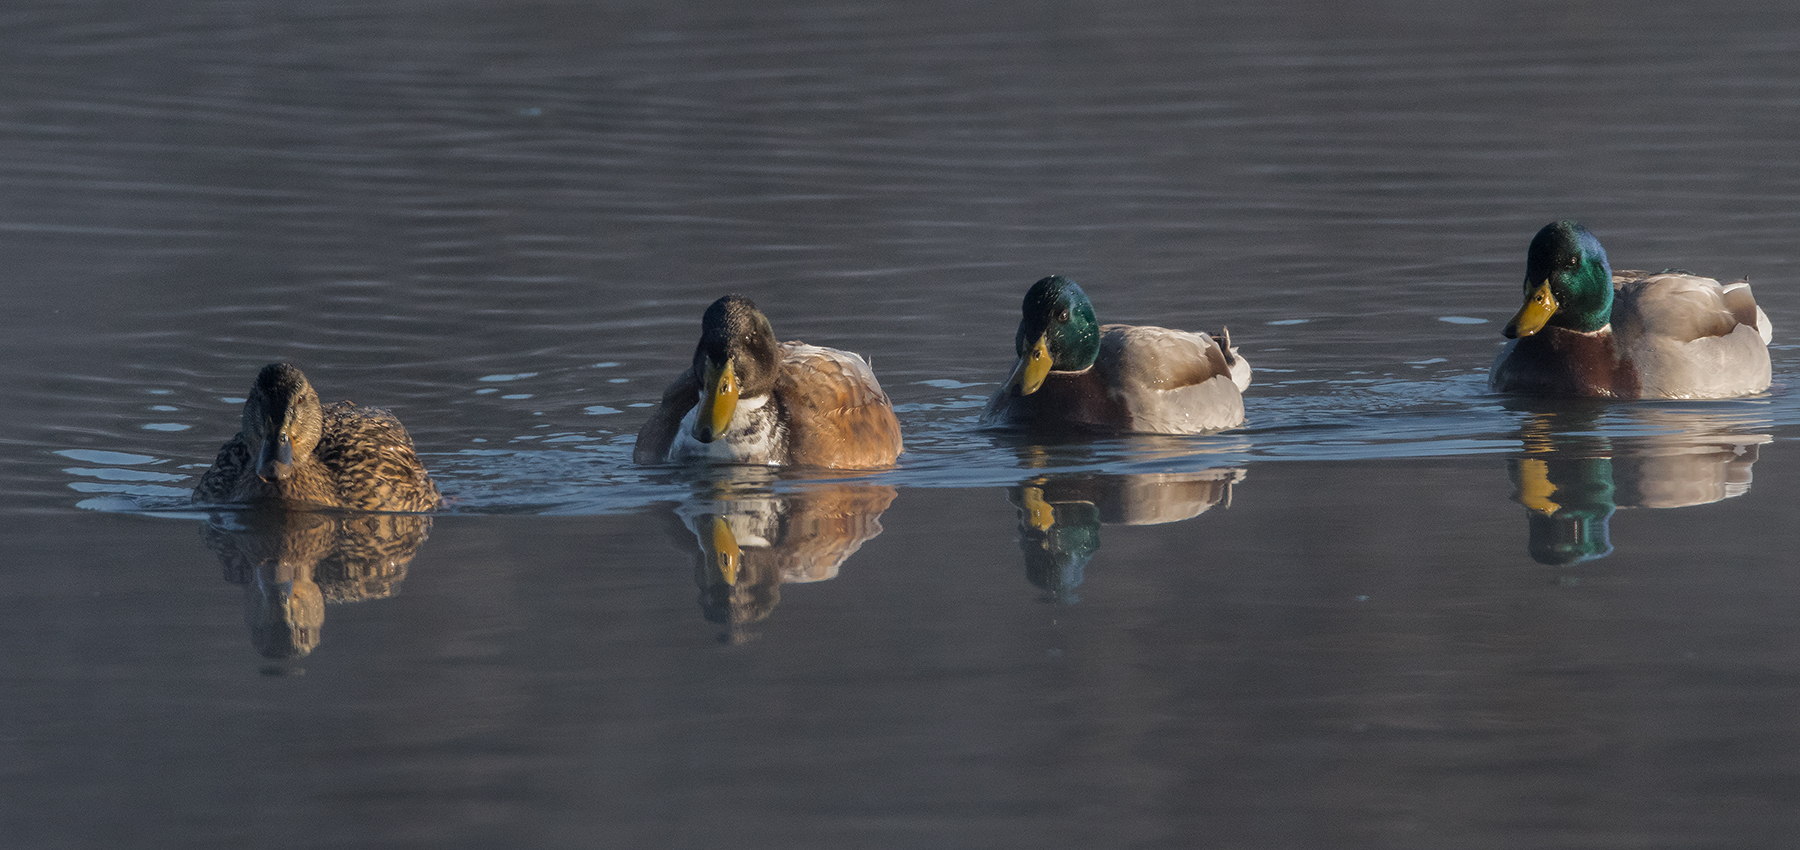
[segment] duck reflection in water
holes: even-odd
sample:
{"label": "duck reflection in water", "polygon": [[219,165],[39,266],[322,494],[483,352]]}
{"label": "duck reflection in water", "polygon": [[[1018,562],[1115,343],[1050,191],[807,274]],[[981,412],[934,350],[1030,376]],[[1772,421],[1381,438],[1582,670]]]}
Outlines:
{"label": "duck reflection in water", "polygon": [[701,610],[708,621],[725,625],[724,641],[739,644],[753,637],[746,627],[767,618],[779,602],[781,585],[824,581],[835,577],[843,563],[865,543],[883,532],[878,518],[898,494],[894,488],[883,485],[836,482],[775,482],[760,470],[745,470],[747,480],[709,481],[674,513],[698,545],[695,573]]}
{"label": "duck reflection in water", "polygon": [[245,618],[253,646],[267,659],[292,659],[307,656],[319,644],[326,603],[341,603],[388,597],[397,592],[408,565],[427,536],[431,518],[414,514],[345,514],[271,509],[213,514],[200,532],[204,541],[222,562],[225,580],[245,588]]}
{"label": "duck reflection in water", "polygon": [[1100,546],[1100,529],[1103,524],[1154,525],[1188,520],[1218,505],[1229,507],[1234,485],[1246,477],[1243,468],[1218,468],[1183,473],[1122,475],[1084,474],[1042,475],[1025,480],[1010,490],[1009,499],[1018,511],[1019,543],[1025,559],[1028,581],[1047,592],[1049,601],[1064,604],[1080,601],[1074,590],[1083,582],[1085,568]]}
{"label": "duck reflection in water", "polygon": [[[1515,499],[1528,509],[1529,555],[1540,564],[1566,566],[1603,558],[1613,552],[1608,520],[1618,507],[1673,508],[1712,503],[1748,492],[1760,446],[1773,440],[1769,434],[1745,433],[1759,423],[1745,417],[1674,410],[1611,408],[1580,406],[1569,410],[1533,413],[1522,429],[1524,455],[1509,462]],[[1627,415],[1636,434],[1609,437],[1596,432],[1602,415]]]}

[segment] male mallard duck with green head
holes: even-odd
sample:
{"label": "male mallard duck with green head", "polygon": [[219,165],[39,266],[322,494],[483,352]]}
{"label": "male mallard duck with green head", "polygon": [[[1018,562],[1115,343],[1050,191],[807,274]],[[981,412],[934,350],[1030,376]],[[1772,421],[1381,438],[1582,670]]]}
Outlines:
{"label": "male mallard duck with green head", "polygon": [[439,493],[419,459],[407,431],[390,411],[340,402],[324,408],[302,371],[291,365],[278,362],[262,369],[244,404],[240,432],[225,443],[193,493],[193,501],[204,504],[253,504],[283,507],[319,507],[387,511],[425,511],[438,505]]}
{"label": "male mallard duck with green head", "polygon": [[701,336],[690,367],[664,393],[660,405],[638,434],[633,458],[640,464],[690,461],[861,469],[891,468],[902,449],[900,429],[891,404],[866,361],[854,353],[797,342],[777,342],[770,323],[749,298],[729,294],[712,303],[703,316]]}
{"label": "male mallard duck with green head", "polygon": [[1036,282],[1026,294],[1015,342],[1018,359],[1009,378],[990,399],[980,419],[983,427],[1065,428],[1104,433],[1191,434],[1236,427],[1245,421],[1242,392],[1251,382],[1251,368],[1223,332],[1218,340],[1209,335],[1150,326],[1097,325],[1093,308],[1081,287],[1065,277],[1051,276]]}
{"label": "male mallard duck with green head", "polygon": [[1493,364],[1489,387],[1500,392],[1610,398],[1725,398],[1761,392],[1771,384],[1771,365],[1767,345],[1773,335],[1767,315],[1757,306],[1747,281],[1728,283],[1681,272],[1612,271],[1600,242],[1577,222],[1561,221],[1544,226],[1530,243],[1524,287],[1525,303],[1503,331],[1509,340]]}

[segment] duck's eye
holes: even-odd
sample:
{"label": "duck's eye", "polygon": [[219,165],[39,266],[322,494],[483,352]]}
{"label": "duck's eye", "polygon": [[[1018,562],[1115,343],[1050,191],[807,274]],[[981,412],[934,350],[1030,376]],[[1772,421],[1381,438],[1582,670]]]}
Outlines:
{"label": "duck's eye", "polygon": [[1056,321],[1059,323],[1067,323],[1070,319],[1070,313],[1066,308],[1059,311],[1056,316]]}

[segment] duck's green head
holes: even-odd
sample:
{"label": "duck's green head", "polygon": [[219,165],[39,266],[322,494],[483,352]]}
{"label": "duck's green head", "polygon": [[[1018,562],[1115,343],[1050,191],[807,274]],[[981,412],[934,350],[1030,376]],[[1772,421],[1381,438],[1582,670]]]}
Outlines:
{"label": "duck's green head", "polygon": [[1581,332],[1593,332],[1610,323],[1613,295],[1610,267],[1605,251],[1597,239],[1576,221],[1558,221],[1547,225],[1539,231],[1530,244],[1524,286],[1525,303],[1502,332],[1508,338],[1528,337],[1551,325]]}
{"label": "duck's green head", "polygon": [[262,480],[272,483],[290,477],[297,457],[305,458],[310,455],[321,437],[322,409],[316,392],[299,369],[285,362],[264,366],[247,398],[242,412],[241,433],[257,453],[256,472]]}
{"label": "duck's green head", "polygon": [[693,437],[700,442],[709,443],[728,430],[740,400],[765,396],[772,390],[780,360],[780,349],[769,321],[748,298],[732,294],[722,297],[709,306],[703,317],[701,337],[694,356],[694,372],[701,380],[701,392]]}
{"label": "duck's green head", "polygon": [[1100,334],[1091,303],[1079,285],[1063,276],[1050,276],[1036,282],[1025,296],[1022,306],[1022,318],[1015,339],[1018,361],[1008,383],[1018,395],[1029,395],[1041,387],[1050,371],[1080,371],[1093,365],[1098,354]]}
{"label": "duck's green head", "polygon": [[1092,502],[1082,500],[1051,502],[1047,500],[1045,490],[1046,479],[1039,478],[1025,482],[1015,490],[1012,500],[1019,510],[1019,544],[1024,554],[1028,581],[1049,592],[1053,600],[1065,604],[1079,601],[1074,591],[1083,582],[1085,566],[1091,561],[1100,545],[1101,520],[1098,507]]}
{"label": "duck's green head", "polygon": [[1518,490],[1515,498],[1528,508],[1529,552],[1534,560],[1547,565],[1566,566],[1605,557],[1613,551],[1609,535],[1609,518],[1616,510],[1613,466],[1610,458],[1549,458],[1526,458],[1514,461],[1514,474]]}

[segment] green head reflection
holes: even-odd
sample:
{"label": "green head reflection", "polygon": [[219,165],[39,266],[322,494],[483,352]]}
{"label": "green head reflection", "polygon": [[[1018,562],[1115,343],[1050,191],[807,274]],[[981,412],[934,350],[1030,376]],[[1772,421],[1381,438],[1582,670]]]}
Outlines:
{"label": "green head reflection", "polygon": [[1035,486],[1022,486],[1014,492],[1014,502],[1020,510],[1019,544],[1024,554],[1028,582],[1048,593],[1054,602],[1071,603],[1079,601],[1074,592],[1084,579],[1084,569],[1100,546],[1100,510],[1090,502],[1061,502],[1053,504],[1045,500],[1043,489]]}
{"label": "green head reflection", "polygon": [[1580,458],[1558,459],[1525,458],[1512,461],[1515,498],[1528,509],[1529,553],[1536,562],[1554,566],[1568,566],[1605,557],[1613,551],[1608,525],[1609,519],[1616,509],[1612,461],[1606,458]]}

